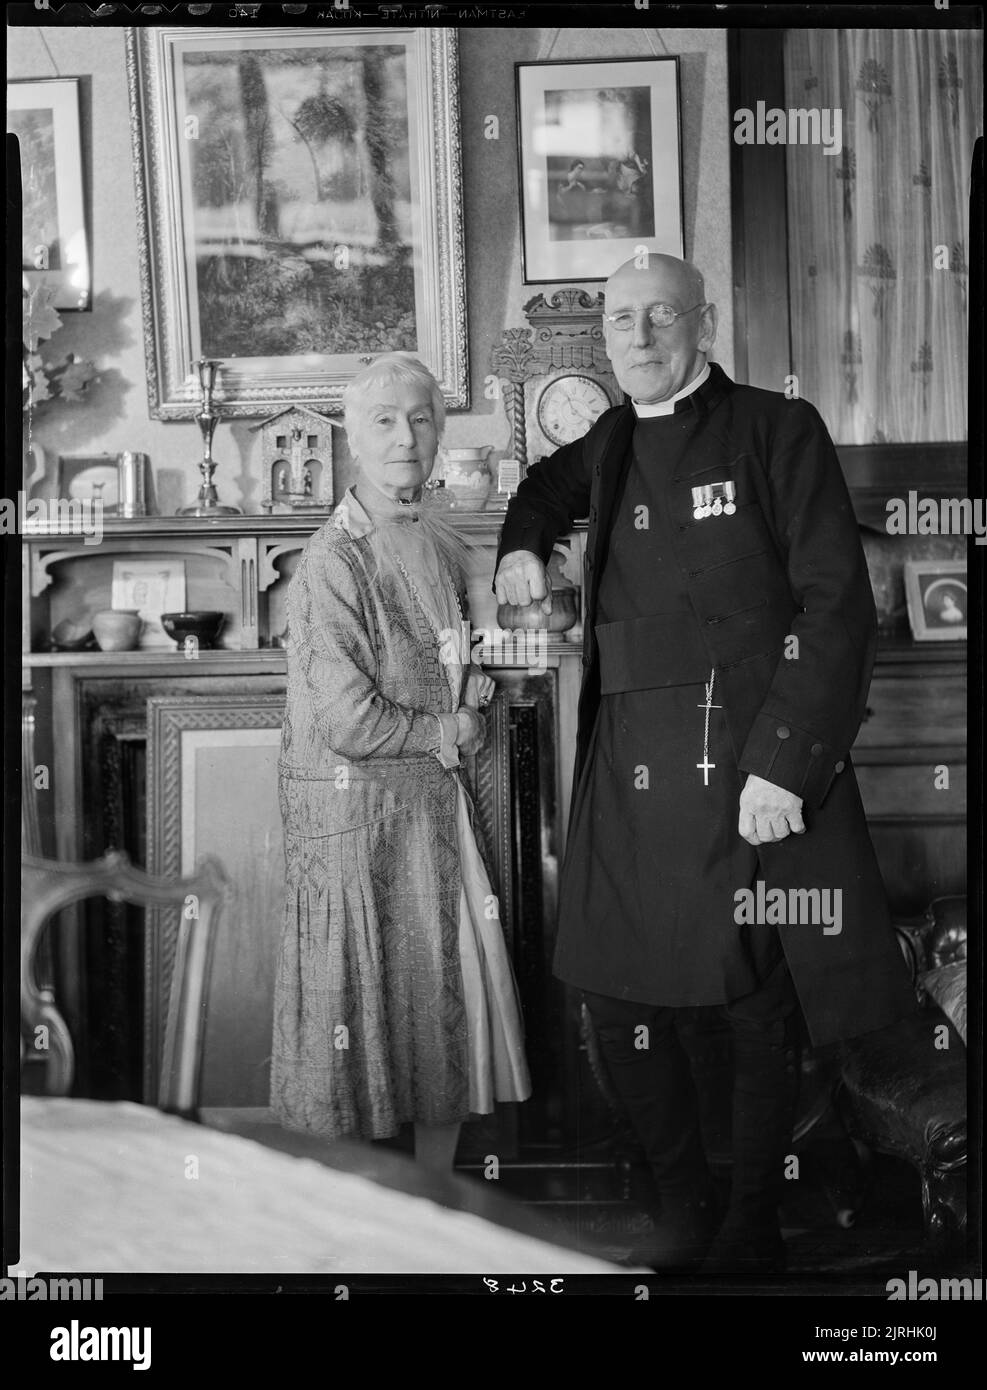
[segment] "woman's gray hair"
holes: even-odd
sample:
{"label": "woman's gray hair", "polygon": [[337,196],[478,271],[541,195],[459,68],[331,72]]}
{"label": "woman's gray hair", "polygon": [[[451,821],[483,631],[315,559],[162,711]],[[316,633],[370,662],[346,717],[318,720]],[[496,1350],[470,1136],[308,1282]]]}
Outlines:
{"label": "woman's gray hair", "polygon": [[343,392],[344,420],[347,435],[351,436],[364,405],[367,393],[371,389],[395,382],[412,387],[422,386],[428,389],[437,436],[441,437],[445,422],[445,404],[439,384],[428,368],[409,352],[396,351],[384,354],[358,372],[347,385]]}

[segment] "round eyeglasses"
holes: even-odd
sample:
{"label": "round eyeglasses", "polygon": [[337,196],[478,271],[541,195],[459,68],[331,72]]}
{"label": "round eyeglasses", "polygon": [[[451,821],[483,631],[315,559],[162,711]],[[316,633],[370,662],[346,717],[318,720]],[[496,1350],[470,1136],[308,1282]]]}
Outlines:
{"label": "round eyeglasses", "polygon": [[677,312],[668,304],[659,303],[633,310],[627,310],[612,314],[603,314],[604,319],[616,330],[622,332],[631,330],[635,324],[639,313],[645,313],[651,325],[655,328],[666,328],[671,326],[677,319],[706,306],[705,302],[701,302],[684,311]]}

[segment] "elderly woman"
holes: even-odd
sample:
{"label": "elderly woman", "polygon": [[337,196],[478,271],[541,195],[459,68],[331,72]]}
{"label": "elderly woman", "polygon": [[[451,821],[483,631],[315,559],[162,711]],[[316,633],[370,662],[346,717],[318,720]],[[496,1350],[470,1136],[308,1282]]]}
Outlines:
{"label": "elderly woman", "polygon": [[462,1120],[530,1095],[517,994],[493,892],[477,844],[459,759],[482,745],[485,721],[477,708],[490,701],[494,683],[463,655],[460,642],[465,548],[453,528],[423,496],[445,420],[441,391],[426,367],[408,354],[392,352],[357,374],[344,393],[345,429],[360,475],[303,553],[288,594],[288,689],[280,759],[280,795],[286,854],[286,902],[276,989],[271,1101],[283,1125],[327,1136],[389,1137],[413,1121],[416,1157],[430,1168],[451,1169]]}

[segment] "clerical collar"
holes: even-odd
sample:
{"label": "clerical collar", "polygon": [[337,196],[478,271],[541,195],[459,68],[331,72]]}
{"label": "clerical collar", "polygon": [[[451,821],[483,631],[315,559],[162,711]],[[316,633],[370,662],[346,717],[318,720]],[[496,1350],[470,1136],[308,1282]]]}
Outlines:
{"label": "clerical collar", "polygon": [[702,371],[685,387],[665,401],[650,403],[631,401],[637,418],[649,418],[670,415],[675,412],[676,403],[692,394],[706,381],[710,374],[710,366],[708,361]]}

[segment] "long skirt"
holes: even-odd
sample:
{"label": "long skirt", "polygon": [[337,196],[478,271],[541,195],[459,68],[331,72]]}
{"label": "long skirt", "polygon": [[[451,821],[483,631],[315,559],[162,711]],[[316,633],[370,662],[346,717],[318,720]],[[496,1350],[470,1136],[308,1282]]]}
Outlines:
{"label": "long skirt", "polygon": [[494,895],[477,848],[460,775],[429,756],[371,760],[345,768],[344,786],[282,769],[280,792],[285,834],[286,896],[276,987],[271,1102],[283,1125],[332,1137],[350,1134],[371,1139],[391,1136],[407,1121],[441,1127],[493,1109],[493,1100],[521,1100],[529,1094],[520,1009]]}

